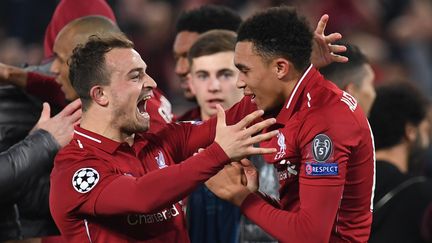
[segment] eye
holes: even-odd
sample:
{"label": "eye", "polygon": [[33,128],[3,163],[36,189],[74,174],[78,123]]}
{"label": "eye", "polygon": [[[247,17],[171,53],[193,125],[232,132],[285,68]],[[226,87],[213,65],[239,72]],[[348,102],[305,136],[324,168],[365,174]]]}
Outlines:
{"label": "eye", "polygon": [[200,80],[204,81],[205,80],[208,78],[208,74],[200,72],[201,73],[197,73],[196,76],[197,79]]}
{"label": "eye", "polygon": [[144,77],[144,73],[140,72],[135,72],[131,74],[130,79],[135,82],[138,81],[142,80]]}
{"label": "eye", "polygon": [[231,79],[234,75],[235,74],[231,71],[227,70],[228,71],[223,71],[220,75],[221,78],[226,80]]}
{"label": "eye", "polygon": [[249,70],[244,68],[241,68],[239,69],[240,73],[241,73],[245,75],[249,72]]}

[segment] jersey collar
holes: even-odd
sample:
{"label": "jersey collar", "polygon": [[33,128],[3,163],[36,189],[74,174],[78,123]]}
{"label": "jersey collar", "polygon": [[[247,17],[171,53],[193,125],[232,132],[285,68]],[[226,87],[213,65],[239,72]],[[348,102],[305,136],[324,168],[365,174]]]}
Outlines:
{"label": "jersey collar", "polygon": [[308,91],[313,88],[316,82],[316,78],[315,77],[319,74],[318,70],[314,68],[312,63],[307,69],[302,76],[297,82],[290,96],[277,116],[276,119],[278,124],[283,124],[287,121],[293,116],[295,112],[301,109],[303,102],[307,101]]}
{"label": "jersey collar", "polygon": [[78,124],[74,129],[74,139],[77,140],[78,144],[81,148],[85,145],[82,144],[89,144],[102,150],[111,154],[118,149],[118,147],[122,144],[120,143],[115,141],[107,138],[103,136],[85,129],[80,127]]}

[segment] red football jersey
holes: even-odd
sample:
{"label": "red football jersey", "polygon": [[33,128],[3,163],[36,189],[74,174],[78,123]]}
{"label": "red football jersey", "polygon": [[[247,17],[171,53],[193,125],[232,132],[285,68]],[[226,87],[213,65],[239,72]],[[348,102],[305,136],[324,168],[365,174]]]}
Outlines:
{"label": "red football jersey", "polygon": [[[53,217],[62,234],[68,242],[189,242],[180,200],[187,195],[199,184],[203,182],[229,162],[229,159],[217,143],[212,143],[215,132],[215,119],[201,124],[170,124],[157,135],[151,134],[136,134],[133,147],[125,143],[119,143],[76,126],[74,139],[57,154],[51,177],[50,206]],[[208,148],[202,152],[189,158],[199,147]]]}
{"label": "red football jersey", "polygon": [[262,147],[275,147],[279,149],[276,153],[263,156],[267,162],[274,164],[278,174],[280,185],[280,208],[274,207],[258,194],[251,194],[242,205],[243,213],[280,241],[289,242],[368,242],[372,217],[372,203],[375,178],[375,164],[373,138],[367,119],[354,98],[346,92],[342,91],[329,81],[325,80],[321,74],[311,66],[297,83],[290,97],[276,118],[278,123],[272,127],[279,130],[278,136],[261,144]]}

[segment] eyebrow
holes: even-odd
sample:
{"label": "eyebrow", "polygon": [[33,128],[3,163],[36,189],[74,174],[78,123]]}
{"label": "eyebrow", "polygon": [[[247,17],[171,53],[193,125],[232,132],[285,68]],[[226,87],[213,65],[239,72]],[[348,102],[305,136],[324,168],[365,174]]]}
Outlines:
{"label": "eyebrow", "polygon": [[231,69],[227,68],[223,68],[216,71],[218,72],[215,72],[219,75],[226,72],[234,73],[235,71]]}
{"label": "eyebrow", "polygon": [[203,73],[207,74],[210,72],[206,70],[197,70],[192,73]]}
{"label": "eyebrow", "polygon": [[249,70],[249,67],[248,67],[243,64],[239,63],[235,63],[234,65],[238,68],[236,69],[243,70]]}

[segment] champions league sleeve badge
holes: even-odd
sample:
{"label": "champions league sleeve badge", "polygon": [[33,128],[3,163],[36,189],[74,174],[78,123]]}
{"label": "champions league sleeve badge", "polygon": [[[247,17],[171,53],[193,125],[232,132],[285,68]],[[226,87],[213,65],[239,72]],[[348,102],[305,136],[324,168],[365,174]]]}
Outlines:
{"label": "champions league sleeve badge", "polygon": [[318,162],[325,162],[329,158],[331,154],[333,149],[333,145],[331,140],[327,135],[323,134],[319,134],[313,139],[312,146],[312,151],[314,159]]}
{"label": "champions league sleeve badge", "polygon": [[333,152],[333,144],[331,139],[327,135],[323,134],[319,134],[312,140],[312,151],[313,157],[315,161],[313,162],[307,162],[305,167],[305,171],[306,175],[313,176],[327,176],[338,175],[338,162],[326,162],[330,157]]}
{"label": "champions league sleeve badge", "polygon": [[73,176],[72,179],[72,185],[77,192],[82,193],[86,193],[93,189],[98,182],[100,177],[99,178],[99,174],[95,169],[91,168],[82,168],[78,170],[77,170]]}

